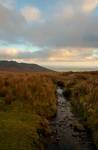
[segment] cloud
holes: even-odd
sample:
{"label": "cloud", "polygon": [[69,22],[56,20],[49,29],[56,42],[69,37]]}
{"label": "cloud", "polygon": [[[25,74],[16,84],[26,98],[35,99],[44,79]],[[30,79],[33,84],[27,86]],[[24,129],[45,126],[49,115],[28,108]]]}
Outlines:
{"label": "cloud", "polygon": [[60,5],[58,8],[58,4],[56,8],[54,8],[54,11],[53,16],[57,18],[59,17],[67,19],[73,17],[75,13],[74,8],[73,10],[73,6],[68,4],[69,5]]}
{"label": "cloud", "polygon": [[63,49],[65,48],[56,50],[52,53],[51,52],[51,57],[49,57],[49,60],[53,61],[64,62],[75,62],[79,61],[83,62],[88,61],[88,57],[89,59],[91,56],[92,60],[96,60],[93,54],[94,54],[94,50],[95,52],[94,48],[67,48]]}
{"label": "cloud", "polygon": [[0,48],[0,59],[11,59],[16,58],[17,54],[18,54],[17,49],[13,48]]}
{"label": "cloud", "polygon": [[[53,11],[50,10],[47,15],[48,16],[47,20],[45,17],[43,22],[37,22],[35,21],[39,21],[36,19],[40,19],[40,12],[38,8],[32,7],[31,6],[25,7],[21,10],[22,12],[21,12],[14,10],[9,10],[9,9],[2,6],[0,6],[0,35],[1,39],[0,40],[4,40],[5,42],[16,43],[20,41],[24,43],[29,43],[34,45],[35,46],[45,47],[43,46],[52,47],[60,47],[58,48],[67,47],[98,47],[98,16],[94,16],[89,13],[88,15],[82,12],[82,7],[87,0],[86,1],[82,0],[68,0],[63,0],[65,1],[60,1],[60,6],[58,6],[58,2],[54,7]],[[34,21],[36,22],[34,24],[30,25],[27,24],[27,20],[29,22]],[[22,13],[23,11],[24,13],[24,17]]]}
{"label": "cloud", "polygon": [[2,47],[4,48],[0,48],[0,59],[6,59],[19,60],[25,60],[23,61],[32,59],[33,62],[34,56],[32,51],[20,50],[19,48],[9,47],[10,48]]}
{"label": "cloud", "polygon": [[[14,43],[19,45],[22,41],[22,44],[30,43],[30,45],[37,46],[44,50],[42,51],[35,52],[29,51],[22,51],[18,49],[9,50],[9,48],[4,50],[0,50],[0,58],[6,58],[11,59],[13,58],[19,60],[25,60],[39,62],[46,61],[56,62],[56,61],[60,62],[64,62],[85,61],[93,61],[98,59],[98,57],[95,57],[96,55],[94,50],[98,51],[98,16],[96,15],[92,15],[92,11],[96,8],[97,4],[95,0],[93,0],[93,4],[91,0],[89,5],[88,7],[88,0],[60,0],[62,1],[57,1],[53,7],[53,10],[48,10],[46,15],[44,11],[40,12],[39,8],[28,6],[21,9],[22,10],[9,9],[8,5],[10,6],[11,0],[10,3],[5,6],[4,7],[3,0],[1,5],[0,6],[0,40],[5,42],[4,43],[14,44]],[[39,22],[39,21],[41,17],[41,13],[43,14],[44,20],[43,22]],[[30,22],[31,24],[27,23]]]}
{"label": "cloud", "polygon": [[75,50],[71,51],[73,50],[64,49],[60,49],[55,53],[51,54],[51,56],[49,58],[50,61],[66,61],[64,62],[68,61],[72,61],[77,59],[76,58],[79,53],[79,51]]}
{"label": "cloud", "polygon": [[82,8],[84,12],[90,12],[94,10],[98,5],[98,0],[85,0],[83,5]]}
{"label": "cloud", "polygon": [[93,56],[95,49],[91,48],[60,48],[56,49],[47,49],[45,52],[45,50],[32,53],[32,55],[33,57],[31,58],[37,61],[39,60],[42,61],[59,62],[72,62],[83,61],[87,61],[89,57],[93,57],[95,60],[94,54]]}
{"label": "cloud", "polygon": [[1,5],[7,8],[11,9],[15,7],[16,0],[0,0],[0,5]]}
{"label": "cloud", "polygon": [[[14,60],[19,62],[34,63],[39,64],[45,66],[50,66],[50,68],[55,69],[57,68],[55,67],[60,67],[62,71],[66,67],[71,66],[75,66],[82,67],[80,66],[87,67],[94,67],[98,66],[98,53],[97,49],[91,48],[65,48],[59,49],[61,48],[55,49],[45,49],[34,52],[30,50],[26,51],[25,50],[21,50],[13,48],[0,48],[0,59],[3,60],[3,59],[10,60]],[[52,68],[53,67],[55,68]]]}
{"label": "cloud", "polygon": [[52,47],[98,47],[98,16],[88,16],[83,14],[79,15],[77,14],[72,18],[66,19],[62,18],[64,17],[52,18],[46,22],[32,26],[28,29],[27,30],[24,35],[25,39],[35,45],[41,46],[41,47],[45,46]]}
{"label": "cloud", "polygon": [[23,16],[19,15],[21,14],[15,10],[13,10],[3,7],[5,6],[0,5],[0,40],[6,42],[14,43],[14,42],[16,43],[21,40],[22,35],[25,31],[26,26],[26,22]]}
{"label": "cloud", "polygon": [[28,22],[35,21],[39,20],[41,18],[41,14],[38,8],[29,6],[25,6],[27,7],[22,8],[21,13]]}

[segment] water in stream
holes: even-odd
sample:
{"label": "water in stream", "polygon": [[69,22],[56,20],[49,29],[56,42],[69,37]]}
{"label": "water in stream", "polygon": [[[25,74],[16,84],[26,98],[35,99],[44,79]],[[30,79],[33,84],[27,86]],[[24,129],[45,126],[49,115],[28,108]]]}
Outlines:
{"label": "water in stream", "polygon": [[66,99],[63,95],[63,88],[62,90],[59,86],[57,89],[58,98],[57,113],[57,114],[56,118],[50,122],[50,123],[52,130],[52,135],[51,140],[48,145],[47,150],[95,150],[95,148],[94,148],[90,138],[89,138],[85,129],[83,126],[73,114],[71,111],[71,106],[70,102],[66,100]]}

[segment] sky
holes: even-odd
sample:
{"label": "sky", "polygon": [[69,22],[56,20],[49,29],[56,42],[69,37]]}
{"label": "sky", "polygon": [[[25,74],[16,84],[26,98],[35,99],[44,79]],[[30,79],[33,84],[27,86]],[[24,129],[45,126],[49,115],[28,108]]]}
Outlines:
{"label": "sky", "polygon": [[14,60],[19,62],[34,63],[50,67],[50,68],[54,67],[58,68],[73,67],[77,66],[80,67],[98,67],[98,0],[0,0],[0,60]]}

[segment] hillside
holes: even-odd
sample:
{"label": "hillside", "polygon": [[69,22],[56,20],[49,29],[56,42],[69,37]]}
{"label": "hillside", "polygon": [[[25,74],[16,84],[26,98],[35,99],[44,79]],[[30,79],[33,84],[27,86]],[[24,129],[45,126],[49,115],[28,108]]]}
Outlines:
{"label": "hillside", "polygon": [[36,64],[29,64],[23,63],[19,63],[15,61],[0,61],[0,70],[4,70],[15,71],[22,71],[26,72],[24,71],[35,72],[50,72],[53,71],[46,68]]}
{"label": "hillside", "polygon": [[56,104],[55,87],[49,74],[50,73],[31,73],[11,72],[7,72],[1,71],[0,74],[0,150],[44,150],[44,145],[50,133],[50,131],[48,123],[48,118],[52,118],[55,115],[56,111]]}
{"label": "hillside", "polygon": [[[98,150],[98,72],[84,72],[80,73],[75,72],[75,73],[71,72],[63,73],[49,73],[23,72],[25,73],[19,72],[10,72],[0,71],[0,150],[29,150],[46,150],[47,143],[51,142],[51,135],[56,128],[51,129],[50,122],[53,118],[57,116],[57,109],[60,107],[57,107],[57,95],[56,91],[57,87],[56,83],[63,84],[65,88],[64,95],[66,96],[67,102],[72,104],[71,109],[74,114],[73,116],[78,118],[85,128],[85,130],[89,132],[89,137],[91,137],[92,141],[96,145]],[[81,140],[84,136],[85,139],[84,133],[81,131],[81,127],[75,120],[74,124],[69,125],[71,127],[71,131],[74,129],[76,132],[76,134],[73,134],[76,138]],[[65,122],[59,121],[62,123],[54,127],[60,127],[60,131],[63,130],[63,132],[57,132],[62,134],[63,137],[68,134],[65,134],[65,128],[68,122],[69,121]],[[68,109],[63,105],[63,111],[64,115],[66,115],[65,111]],[[69,131],[71,133],[73,133],[68,130],[68,126],[66,131]],[[70,121],[74,119],[69,119]],[[61,115],[61,110],[60,113]],[[91,150],[93,149],[88,149]]]}

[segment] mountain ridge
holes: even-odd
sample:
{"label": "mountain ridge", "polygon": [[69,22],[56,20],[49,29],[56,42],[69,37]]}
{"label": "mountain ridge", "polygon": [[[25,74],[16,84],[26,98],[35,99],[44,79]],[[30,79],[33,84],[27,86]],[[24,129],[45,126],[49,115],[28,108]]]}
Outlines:
{"label": "mountain ridge", "polygon": [[22,71],[26,72],[24,71],[33,72],[52,72],[54,71],[47,68],[41,66],[37,64],[30,64],[22,62],[23,63],[19,63],[15,61],[11,61],[3,60],[1,61],[0,62],[0,70],[4,70],[7,71],[5,70],[12,71]]}

